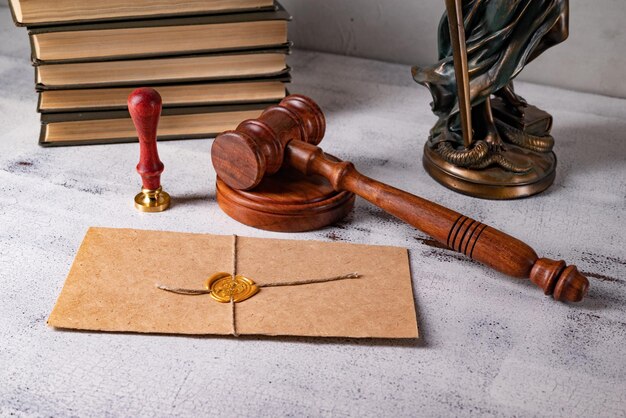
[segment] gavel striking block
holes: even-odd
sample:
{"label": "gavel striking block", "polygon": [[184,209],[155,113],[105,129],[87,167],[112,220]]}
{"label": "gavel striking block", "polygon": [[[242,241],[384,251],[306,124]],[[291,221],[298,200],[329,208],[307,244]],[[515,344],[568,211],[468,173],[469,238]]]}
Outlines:
{"label": "gavel striking block", "polygon": [[137,209],[144,212],[160,212],[166,210],[170,204],[170,196],[161,189],[160,177],[164,169],[164,164],[160,161],[157,148],[157,129],[162,108],[162,99],[158,92],[151,88],[140,88],[133,91],[128,98],[128,108],[137,132],[140,145],[140,160],[136,168],[142,179],[142,191],[135,196],[134,203]]}
{"label": "gavel striking block", "polygon": [[[253,192],[265,176],[275,173],[282,167],[288,167],[308,176],[320,176],[326,178],[336,191],[347,191],[358,195],[391,214],[424,232],[450,248],[505,274],[518,278],[528,278],[556,300],[576,302],[582,300],[588,291],[589,281],[573,266],[566,266],[565,262],[538,257],[535,251],[525,243],[496,229],[435,203],[403,191],[365,176],[358,172],[352,163],[328,157],[317,145],[323,137],[325,130],[325,119],[321,110],[314,101],[304,96],[292,95],[282,100],[279,105],[268,107],[258,119],[244,121],[234,130],[224,132],[215,139],[212,148],[212,160],[220,182],[233,189]],[[248,218],[248,224],[255,226]]]}

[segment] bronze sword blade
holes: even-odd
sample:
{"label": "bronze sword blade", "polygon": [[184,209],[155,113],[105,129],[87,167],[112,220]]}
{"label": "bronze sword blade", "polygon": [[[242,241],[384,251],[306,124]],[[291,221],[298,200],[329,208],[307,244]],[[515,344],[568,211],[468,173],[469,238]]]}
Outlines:
{"label": "bronze sword blade", "polygon": [[453,55],[455,74],[457,82],[458,96],[460,115],[465,148],[469,148],[473,140],[473,136],[471,114],[471,104],[469,74],[465,30],[463,18],[462,0],[445,0],[446,5]]}

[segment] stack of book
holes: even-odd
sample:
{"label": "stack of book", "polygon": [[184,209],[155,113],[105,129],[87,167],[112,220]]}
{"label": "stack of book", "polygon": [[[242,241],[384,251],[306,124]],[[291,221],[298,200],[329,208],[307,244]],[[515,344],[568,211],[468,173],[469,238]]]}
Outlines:
{"label": "stack of book", "polygon": [[286,94],[285,83],[291,80],[285,58],[289,51],[287,24],[289,16],[281,6],[271,0],[9,0],[16,25],[28,27],[42,124],[40,144],[45,146],[123,142],[136,141],[136,133],[126,107],[127,96],[137,87],[155,87],[163,97],[163,111],[159,128],[159,139],[178,139],[211,137],[224,130],[231,129],[243,120],[257,117],[268,104],[280,101]]}

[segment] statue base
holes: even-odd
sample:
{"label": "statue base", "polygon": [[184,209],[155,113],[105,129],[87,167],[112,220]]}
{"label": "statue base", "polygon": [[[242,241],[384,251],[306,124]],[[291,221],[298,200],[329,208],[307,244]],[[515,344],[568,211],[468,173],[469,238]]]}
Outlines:
{"label": "statue base", "polygon": [[[502,151],[497,152],[507,161],[518,167],[532,167],[528,172],[514,172],[497,165],[482,169],[460,167],[446,160],[427,143],[424,151],[423,164],[427,172],[438,182],[455,191],[478,198],[502,200],[523,198],[540,193],[547,189],[554,181],[557,162],[556,156],[551,150],[553,145],[545,145],[554,141],[550,135],[552,127],[552,115],[532,105],[525,105],[523,113],[517,114],[510,109],[501,98],[493,97],[490,102],[499,132],[505,140]],[[529,146],[523,148],[522,143],[505,139],[512,132],[516,135],[527,136]],[[537,145],[544,145],[540,149]]]}
{"label": "statue base", "polygon": [[540,193],[548,188],[554,181],[557,162],[556,156],[553,152],[545,153],[538,153],[510,144],[506,145],[506,158],[524,161],[532,164],[533,169],[526,173],[521,174],[511,172],[496,166],[480,170],[462,168],[454,165],[442,159],[439,154],[426,144],[424,150],[423,163],[424,167],[431,177],[441,184],[457,192],[475,197],[486,199],[502,200],[523,198]]}

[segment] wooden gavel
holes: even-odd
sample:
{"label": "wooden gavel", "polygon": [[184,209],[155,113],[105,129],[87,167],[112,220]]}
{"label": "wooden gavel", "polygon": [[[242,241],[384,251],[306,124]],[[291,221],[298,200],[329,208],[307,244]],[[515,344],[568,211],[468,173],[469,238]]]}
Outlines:
{"label": "wooden gavel", "polygon": [[249,190],[257,186],[266,175],[275,173],[284,165],[288,165],[307,175],[320,175],[326,178],[337,191],[345,190],[357,195],[422,231],[454,250],[510,276],[529,279],[557,301],[581,301],[588,291],[589,281],[573,266],[566,266],[565,262],[538,257],[532,248],[519,240],[504,233],[442,206],[372,179],[359,173],[352,163],[334,160],[327,157],[321,148],[316,146],[323,138],[325,131],[325,118],[319,106],[312,99],[299,95],[291,95],[282,100],[279,105],[267,108],[258,119],[244,121],[234,131],[226,131],[216,138],[212,147],[212,161],[219,178],[233,189]]}

